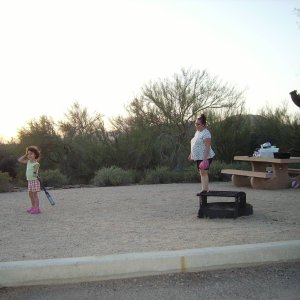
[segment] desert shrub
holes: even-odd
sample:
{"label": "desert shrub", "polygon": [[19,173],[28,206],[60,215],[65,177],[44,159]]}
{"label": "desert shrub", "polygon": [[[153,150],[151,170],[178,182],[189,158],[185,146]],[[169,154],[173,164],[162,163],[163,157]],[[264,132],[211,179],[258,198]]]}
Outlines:
{"label": "desert shrub", "polygon": [[60,187],[67,184],[68,182],[68,178],[57,169],[54,170],[46,170],[40,173],[41,178],[44,185],[47,186]]}
{"label": "desert shrub", "polygon": [[141,182],[142,182],[142,179],[143,181],[145,175],[143,171],[137,170],[131,170],[132,178],[132,182],[137,184]]}
{"label": "desert shrub", "polygon": [[170,171],[169,175],[170,177],[170,182],[175,183],[180,183],[184,182],[184,172],[182,171]]}
{"label": "desert shrub", "polygon": [[143,179],[141,183],[146,184],[153,184],[170,183],[172,178],[172,171],[171,171],[166,167],[158,167],[155,169],[151,169],[146,171],[144,181]]}
{"label": "desert shrub", "polygon": [[95,185],[98,186],[116,186],[130,184],[134,182],[134,176],[135,178],[134,171],[132,170],[124,170],[118,167],[114,166],[107,168],[103,168],[97,171],[94,177],[91,182]]}
{"label": "desert shrub", "polygon": [[[209,171],[209,175],[210,181],[216,181],[229,180],[231,179],[231,175],[221,174],[221,170],[224,169],[234,169],[249,170],[251,169],[251,165],[244,162],[240,162],[226,163],[222,161],[214,160],[211,165]],[[195,164],[194,166],[194,164],[189,167],[185,169],[183,176],[184,176],[184,182],[199,182],[200,178],[199,172],[198,171]]]}
{"label": "desert shrub", "polygon": [[10,177],[8,172],[0,172],[0,192],[9,192],[10,188]]}
{"label": "desert shrub", "polygon": [[249,163],[245,162],[240,162],[236,161],[231,163],[227,163],[219,161],[213,161],[210,168],[209,174],[211,181],[230,181],[231,179],[231,175],[227,174],[221,174],[221,170],[224,169],[228,169],[247,170],[251,170],[251,166]]}
{"label": "desert shrub", "polygon": [[223,179],[223,174],[221,174],[221,170],[227,168],[229,168],[227,163],[221,161],[213,160],[212,164],[210,165],[209,172],[209,177],[210,181],[219,181]]}
{"label": "desert shrub", "polygon": [[184,170],[184,175],[183,173],[184,181],[184,182],[188,183],[199,182],[199,176],[200,176],[195,164],[193,164]]}

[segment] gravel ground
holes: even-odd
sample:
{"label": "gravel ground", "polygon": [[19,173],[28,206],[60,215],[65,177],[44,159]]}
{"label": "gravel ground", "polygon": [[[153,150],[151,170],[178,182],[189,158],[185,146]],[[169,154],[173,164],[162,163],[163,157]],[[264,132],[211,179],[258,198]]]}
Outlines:
{"label": "gravel ground", "polygon": [[180,299],[184,300],[215,299],[233,300],[236,299],[254,300],[299,299],[300,289],[300,261],[295,263],[275,264],[244,268],[200,272],[194,273],[185,273],[116,280],[65,285],[10,288],[6,288],[0,289],[0,299],[11,300],[22,300],[26,299],[35,300],[54,300],[58,299],[71,300],[92,300],[96,299],[115,300],[126,300],[141,299],[146,300],[169,299],[175,300]]}
{"label": "gravel ground", "polygon": [[[159,184],[116,187],[63,189],[49,191],[56,201],[56,206],[50,206],[44,194],[40,194],[41,207],[43,212],[39,215],[31,215],[25,212],[29,202],[26,190],[22,192],[0,193],[1,206],[0,215],[0,261],[12,261],[38,259],[57,258],[107,255],[121,253],[175,250],[219,246],[246,244],[300,239],[300,189],[289,189],[269,191],[241,188],[237,189],[246,192],[248,202],[253,205],[254,215],[240,217],[236,219],[197,219],[199,200],[196,196],[201,184]],[[237,190],[231,183],[221,183],[210,184],[211,190]],[[220,201],[220,198],[208,197],[209,201]]]}
{"label": "gravel ground", "polygon": [[[253,205],[254,214],[234,219],[197,219],[199,200],[196,194],[199,190],[199,184],[167,184],[159,185],[50,190],[57,203],[54,207],[50,206],[44,194],[40,193],[42,215],[31,215],[25,212],[29,202],[27,192],[0,193],[1,210],[0,215],[0,261],[92,256],[120,253],[184,249],[290,240],[300,239],[300,189],[291,189],[270,191],[256,190],[249,188],[238,188],[247,193],[247,202]],[[0,299],[73,299],[235,299],[299,299],[300,289],[300,262],[275,264],[238,269],[175,274],[118,280],[111,280],[68,285],[7,288],[0,289]],[[211,183],[211,190],[238,190],[229,183]],[[212,199],[208,201],[228,201],[228,199]]]}

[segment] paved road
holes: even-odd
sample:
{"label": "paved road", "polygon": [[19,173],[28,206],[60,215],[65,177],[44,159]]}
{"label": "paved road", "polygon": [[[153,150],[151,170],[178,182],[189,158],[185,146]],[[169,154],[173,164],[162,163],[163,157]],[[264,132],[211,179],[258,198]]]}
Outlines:
{"label": "paved road", "polygon": [[300,262],[293,263],[284,263],[252,267],[226,270],[164,275],[130,279],[112,280],[97,282],[63,285],[8,288],[4,288],[0,289],[0,299],[15,300],[27,299],[34,300],[54,300],[58,299],[65,300],[86,300],[101,299],[110,300],[115,299],[129,300],[138,299],[145,300],[170,299],[174,300],[179,299],[191,300],[196,299],[228,299],[232,300],[237,299],[261,299],[265,300],[270,299],[282,299],[286,300],[293,299],[300,299]]}

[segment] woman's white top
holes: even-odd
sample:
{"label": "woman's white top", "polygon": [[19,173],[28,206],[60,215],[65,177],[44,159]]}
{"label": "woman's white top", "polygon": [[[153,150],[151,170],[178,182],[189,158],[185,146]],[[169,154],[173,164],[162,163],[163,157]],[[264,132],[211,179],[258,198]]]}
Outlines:
{"label": "woman's white top", "polygon": [[[194,136],[191,140],[191,159],[195,161],[198,160],[203,160],[204,158],[205,147],[204,140],[209,139],[211,139],[211,135],[208,129],[206,127],[204,130],[200,131],[196,131]],[[207,159],[212,158],[216,155],[210,146],[208,157],[209,158]]]}

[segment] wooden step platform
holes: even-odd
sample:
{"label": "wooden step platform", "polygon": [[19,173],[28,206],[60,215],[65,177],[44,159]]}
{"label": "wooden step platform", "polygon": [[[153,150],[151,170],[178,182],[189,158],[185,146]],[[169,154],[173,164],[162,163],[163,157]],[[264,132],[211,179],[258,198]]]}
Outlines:
{"label": "wooden step platform", "polygon": [[[246,203],[246,193],[241,191],[210,191],[208,192],[204,191],[196,194],[199,198],[199,203],[198,218],[206,218],[204,217],[213,218],[233,218],[235,219],[240,216],[244,216],[248,215],[253,214],[253,207],[249,204]],[[207,203],[207,197],[233,197],[235,200],[231,202],[219,202],[221,201],[215,202]]]}

